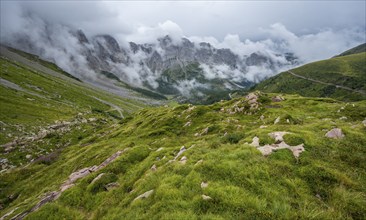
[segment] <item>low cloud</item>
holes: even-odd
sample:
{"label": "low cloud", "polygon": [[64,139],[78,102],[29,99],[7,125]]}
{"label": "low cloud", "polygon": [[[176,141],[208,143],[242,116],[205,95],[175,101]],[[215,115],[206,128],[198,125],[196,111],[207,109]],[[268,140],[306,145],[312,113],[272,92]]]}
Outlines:
{"label": "low cloud", "polygon": [[125,36],[125,38],[120,40],[123,40],[130,42],[129,41],[141,44],[148,43],[156,43],[158,38],[160,38],[165,37],[167,34],[171,37],[174,42],[180,42],[183,35],[183,31],[179,25],[169,20],[166,21],[158,24],[157,26],[151,27],[143,25],[139,25],[132,34]]}
{"label": "low cloud", "polygon": [[[171,37],[174,44],[180,44],[183,36],[194,43],[196,49],[200,48],[199,43],[207,42],[217,49],[229,48],[244,64],[246,59],[255,53],[268,59],[259,65],[244,65],[237,68],[230,67],[226,64],[212,65],[201,63],[200,66],[206,79],[211,80],[216,78],[223,79],[236,83],[247,81],[256,82],[297,65],[288,61],[285,54],[290,52],[299,59],[299,63],[304,63],[329,58],[350,48],[366,41],[365,28],[355,27],[334,29],[330,28],[320,30],[316,33],[299,34],[291,31],[284,24],[276,23],[258,30],[263,39],[259,40],[243,39],[242,35],[231,33],[220,40],[214,36],[186,36],[183,28],[172,20],[166,20],[155,25],[146,25],[142,23],[130,23],[121,16],[116,9],[100,2],[93,2],[88,5],[88,10],[95,10],[95,16],[88,11],[79,9],[86,5],[82,3],[74,3],[70,4],[34,2],[26,3],[1,2],[1,24],[0,41],[11,46],[34,53],[46,59],[54,62],[66,71],[83,78],[96,79],[97,73],[88,65],[85,48],[80,43],[74,32],[81,27],[89,39],[99,34],[110,34],[116,38],[125,51],[129,52],[129,63],[118,63],[107,61],[115,74],[121,79],[134,85],[143,86],[146,81],[153,89],[158,87],[157,80],[160,76],[161,72],[152,71],[140,62],[149,59],[147,54],[140,51],[132,54],[128,46],[130,41],[142,44],[155,44],[151,46],[164,58],[164,51],[159,45],[157,40],[167,35]],[[188,96],[193,88],[207,88],[207,86],[194,80],[184,80],[175,87],[184,95]],[[93,44],[84,44],[93,50]]]}
{"label": "low cloud", "polygon": [[[197,36],[187,37],[192,41],[197,43],[202,42],[207,42],[218,48],[228,48],[235,53],[241,56],[247,56],[253,53],[260,52],[265,54],[273,59],[283,59],[275,54],[281,53],[292,52],[303,62],[309,62],[329,58],[359,44],[366,42],[365,30],[358,28],[352,28],[337,30],[327,29],[314,34],[297,35],[289,30],[282,23],[276,23],[267,28],[260,28],[259,31],[265,34],[266,38],[265,40],[253,41],[249,39],[241,40],[239,35],[235,34],[227,34],[222,42],[211,36],[201,37]],[[283,60],[279,60],[279,62],[283,62]]]}

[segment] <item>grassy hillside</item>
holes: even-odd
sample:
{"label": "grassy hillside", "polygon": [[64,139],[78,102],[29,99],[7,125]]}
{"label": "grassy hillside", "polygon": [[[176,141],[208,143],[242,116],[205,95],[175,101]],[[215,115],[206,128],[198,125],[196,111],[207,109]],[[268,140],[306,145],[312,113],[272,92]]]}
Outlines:
{"label": "grassy hillside", "polygon": [[338,55],[339,56],[344,56],[354,54],[366,52],[366,43],[359,45],[344,52]]}
{"label": "grassy hillside", "polygon": [[34,61],[39,63],[48,68],[58,72],[66,76],[74,79],[78,81],[80,81],[81,80],[64,71],[59,67],[55,64],[51,62],[43,60],[38,56],[10,47],[5,47],[9,50],[21,55],[22,56],[32,61]]}
{"label": "grassy hillside", "polygon": [[[51,75],[38,71],[33,68],[2,56],[0,59],[0,140],[0,146],[13,142],[14,147],[9,145],[0,147],[1,159],[6,160],[6,165],[0,164],[1,169],[20,165],[30,160],[44,156],[54,151],[76,143],[95,132],[112,124],[135,111],[146,106],[146,104],[134,100],[121,98],[91,87],[68,76],[64,78],[64,72],[56,72],[56,75]],[[42,136],[46,136],[46,138],[37,140]],[[50,64],[42,67],[53,66]],[[53,71],[59,71],[55,67]],[[31,159],[26,158],[27,154]]]}
{"label": "grassy hillside", "polygon": [[[331,99],[313,98],[304,98],[297,95],[284,95],[285,101],[272,102],[271,98],[277,94],[257,94],[256,98],[249,100],[243,97],[206,106],[181,105],[174,107],[147,108],[134,113],[113,126],[95,132],[78,143],[72,144],[44,163],[35,161],[30,164],[0,174],[0,216],[7,215],[4,219],[23,216],[27,219],[366,219],[366,167],[364,161],[366,154],[366,128],[361,122],[366,116],[366,100],[349,104]],[[285,142],[292,146],[302,145],[306,149],[296,158],[289,149],[278,150],[264,157],[258,149],[250,144],[257,137],[260,146],[277,142],[268,134],[277,131],[291,132],[283,136]],[[324,136],[331,128],[341,128],[345,136],[341,139],[331,139]],[[84,176],[78,179],[72,173],[87,167],[97,166],[104,162],[106,166],[96,171],[83,171]],[[37,207],[44,198],[53,198]],[[109,159],[114,153],[122,154]],[[74,183],[66,188],[65,183]]]}
{"label": "grassy hillside", "polygon": [[[263,81],[253,88],[256,89],[267,92],[279,92],[297,94],[304,96],[317,97],[329,97],[341,100],[352,101],[366,99],[366,52],[345,56],[338,57],[330,59],[307,64],[298,68],[291,70],[291,72],[306,78],[320,81],[324,83],[329,83],[328,85],[301,78],[295,76],[288,72],[284,72]],[[352,91],[334,86],[336,85],[343,86],[356,91]]]}

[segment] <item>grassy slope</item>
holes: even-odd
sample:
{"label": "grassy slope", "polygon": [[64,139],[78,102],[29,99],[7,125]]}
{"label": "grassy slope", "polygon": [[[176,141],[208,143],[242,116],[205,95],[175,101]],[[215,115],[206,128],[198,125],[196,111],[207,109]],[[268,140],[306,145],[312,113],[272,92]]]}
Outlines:
{"label": "grassy slope", "polygon": [[[325,82],[349,87],[353,89],[366,91],[366,52],[352,55],[344,56],[316,62],[308,64],[292,70],[291,71],[299,75]],[[253,88],[263,91],[270,92],[296,93],[303,96],[318,97],[329,97],[344,100],[362,100],[366,99],[366,96],[358,93],[351,92],[346,90],[309,81],[293,76],[287,72],[283,72],[260,83]]]}
{"label": "grassy slope", "polygon": [[[93,89],[85,84],[71,78],[67,80],[36,71],[29,67],[1,56],[0,61],[1,70],[0,75],[1,78],[16,84],[27,91],[21,91],[13,89],[0,85],[0,130],[0,144],[4,144],[18,137],[30,136],[45,128],[46,126],[62,120],[70,121],[78,119],[98,118],[103,120],[79,126],[77,131],[75,130],[66,135],[51,137],[41,144],[35,143],[29,146],[0,156],[11,161],[14,165],[18,165],[24,162],[27,154],[37,157],[49,153],[57,148],[75,143],[99,129],[106,126],[113,124],[115,119],[119,119],[121,116],[116,110],[92,97],[96,97],[118,106],[122,109],[124,115],[128,115],[137,110],[147,106],[139,102],[115,96],[97,89]],[[82,117],[78,116],[79,112],[84,115]],[[1,147],[0,152],[5,151]]]}
{"label": "grassy slope", "polygon": [[344,56],[354,54],[365,52],[366,52],[366,43],[359,45],[344,52],[336,56]]}
{"label": "grassy slope", "polygon": [[47,61],[44,60],[33,54],[28,53],[11,47],[5,47],[9,50],[21,55],[22,56],[32,61],[38,62],[39,63],[46,67],[62,74],[66,76],[74,79],[78,81],[80,81],[81,80],[64,71],[59,67],[55,64],[51,62]]}
{"label": "grassy slope", "polygon": [[[366,144],[365,127],[360,123],[365,117],[366,101],[348,104],[330,99],[312,98],[305,98],[295,95],[285,95],[286,101],[271,104],[268,98],[262,98],[268,107],[249,115],[241,114],[231,114],[220,112],[220,108],[233,106],[237,99],[208,106],[198,106],[190,112],[186,111],[189,106],[149,108],[142,110],[123,120],[119,126],[97,132],[81,142],[67,148],[49,164],[36,163],[1,174],[1,200],[5,209],[0,211],[0,216],[19,206],[13,215],[28,209],[38,202],[41,195],[57,189],[61,184],[73,172],[84,167],[99,164],[118,150],[130,148],[126,153],[105,168],[77,182],[75,187],[65,191],[58,200],[44,206],[39,210],[29,215],[26,219],[254,219],[311,219],[366,219],[366,167],[364,161],[366,154]],[[257,150],[246,143],[251,141],[254,136],[258,136],[262,144],[274,142],[267,134],[274,131],[289,131],[293,133],[285,136],[285,141],[292,145],[304,143],[306,150],[297,161],[288,150],[278,151],[267,157],[262,156]],[[346,137],[340,140],[334,140],[323,137],[326,131],[334,127],[342,128]],[[187,164],[183,165],[178,162],[170,162],[182,146],[195,146],[182,154],[188,158]],[[104,191],[103,184],[116,180],[121,185],[112,191]],[[134,201],[137,196],[151,189],[155,190],[150,198]],[[95,183],[90,183],[101,172],[110,174]],[[208,134],[197,137],[193,134],[201,132],[204,128],[208,128]],[[209,185],[204,189],[200,188],[201,181],[207,181]],[[213,199],[205,201],[201,198],[202,193],[209,196]],[[279,115],[283,119],[275,126],[273,122]],[[154,172],[150,169],[154,163],[158,170]],[[193,122],[191,126],[183,127],[189,121]],[[265,115],[264,122],[259,119],[260,115]],[[259,129],[263,123],[269,127]],[[346,120],[339,119],[346,115]],[[202,163],[195,165],[202,158]],[[156,152],[163,146],[163,150]]]}

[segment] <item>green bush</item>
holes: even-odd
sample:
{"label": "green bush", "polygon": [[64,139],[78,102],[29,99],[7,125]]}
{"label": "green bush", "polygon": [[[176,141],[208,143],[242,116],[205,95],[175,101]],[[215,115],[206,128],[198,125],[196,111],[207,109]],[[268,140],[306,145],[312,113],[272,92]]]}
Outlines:
{"label": "green bush", "polygon": [[284,140],[287,144],[292,146],[299,145],[305,143],[305,140],[299,135],[292,134],[288,134],[284,136]]}
{"label": "green bush", "polygon": [[243,138],[244,138],[244,134],[241,132],[238,132],[234,133],[228,134],[223,138],[223,142],[225,143],[236,144]]}

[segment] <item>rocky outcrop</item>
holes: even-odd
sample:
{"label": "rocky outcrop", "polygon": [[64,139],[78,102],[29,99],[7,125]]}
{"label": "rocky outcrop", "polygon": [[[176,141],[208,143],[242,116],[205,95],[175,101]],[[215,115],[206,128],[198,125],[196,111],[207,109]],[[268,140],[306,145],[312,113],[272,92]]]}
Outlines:
{"label": "rocky outcrop", "polygon": [[[228,48],[218,48],[206,42],[193,42],[186,38],[174,39],[167,35],[159,38],[153,43],[142,43],[130,42],[126,45],[121,45],[112,35],[102,34],[94,36],[88,36],[81,30],[65,27],[74,39],[70,45],[73,49],[64,45],[56,44],[57,40],[53,39],[56,34],[52,33],[53,28],[46,24],[45,32],[41,34],[44,41],[55,51],[64,51],[68,62],[67,66],[62,66],[73,75],[84,80],[92,78],[88,72],[97,72],[96,79],[106,80],[104,72],[109,72],[122,81],[138,86],[144,86],[150,89],[167,94],[186,95],[182,90],[175,88],[188,81],[187,85],[196,81],[204,84],[201,91],[221,89],[226,91],[239,89],[253,85],[254,80],[246,76],[252,66],[263,67],[275,73],[281,65],[293,65],[297,59],[287,54],[270,55],[260,51],[245,55],[239,54]],[[18,35],[14,41],[16,45],[12,45],[27,52],[42,56],[46,58],[56,60],[56,57],[46,57],[45,47],[38,44],[25,33]],[[111,82],[107,81],[107,86],[112,86]],[[210,75],[216,75],[213,80]],[[129,72],[134,71],[133,77]],[[274,57],[279,55],[281,59]],[[260,75],[260,71],[255,71]],[[257,79],[262,77],[253,77]]]}
{"label": "rocky outcrop", "polygon": [[253,114],[259,110],[260,110],[261,102],[260,104],[259,98],[262,94],[259,92],[252,92],[254,93],[249,93],[246,97],[245,95],[245,99],[237,101],[232,106],[228,107],[224,107],[220,109],[220,112],[224,113],[233,114],[238,114],[236,113],[243,114],[251,115]]}
{"label": "rocky outcrop", "polygon": [[273,133],[269,133],[269,136],[273,138],[274,140],[275,138],[275,142],[278,143],[279,143],[284,141],[283,136],[287,134],[292,134],[289,132],[271,132]]}
{"label": "rocky outcrop", "polygon": [[271,154],[275,151],[283,149],[289,149],[297,160],[303,151],[305,151],[304,144],[302,144],[295,146],[291,146],[284,142],[283,136],[287,134],[292,134],[289,132],[271,132],[273,133],[269,133],[269,136],[276,140],[274,144],[267,144],[263,146],[260,146],[259,142],[259,138],[255,136],[252,141],[250,145],[254,147],[261,152],[263,156],[267,156]]}
{"label": "rocky outcrop", "polygon": [[[54,191],[46,194],[42,198],[36,205],[29,210],[26,211],[12,218],[12,219],[16,220],[20,220],[27,216],[29,214],[37,210],[44,205],[55,200],[66,190],[74,186],[76,181],[87,176],[93,172],[94,172],[98,171],[106,166],[112,162],[123,153],[127,151],[129,149],[127,148],[121,151],[118,151],[105,160],[104,162],[99,165],[95,165],[91,167],[87,167],[79,170],[70,174],[68,178],[60,187],[58,191]],[[104,174],[102,173],[97,176],[93,181],[95,181],[102,177]],[[117,185],[119,183],[114,183],[114,185],[109,185],[110,190],[111,189]],[[108,185],[107,184],[106,189],[108,190]]]}

